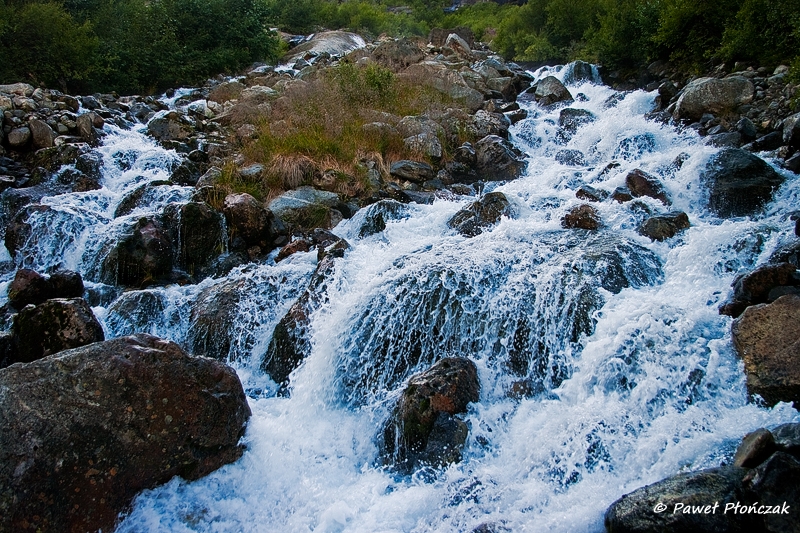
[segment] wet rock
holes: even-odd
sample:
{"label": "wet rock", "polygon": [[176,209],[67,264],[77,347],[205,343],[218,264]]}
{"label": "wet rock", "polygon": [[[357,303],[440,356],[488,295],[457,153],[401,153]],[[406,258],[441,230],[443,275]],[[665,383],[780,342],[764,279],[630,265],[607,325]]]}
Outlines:
{"label": "wet rock", "polygon": [[390,168],[390,174],[397,179],[409,181],[420,184],[432,179],[436,176],[432,167],[426,163],[422,162],[407,160],[401,160],[392,164]]}
{"label": "wet rock", "polygon": [[738,354],[744,361],[748,391],[754,395],[760,395],[769,406],[781,401],[792,402],[800,406],[800,326],[800,295],[786,295],[769,304],[761,304],[748,307],[741,316],[734,321],[732,328],[734,346]]}
{"label": "wet rock", "polygon": [[[722,512],[726,504],[746,501],[746,490],[743,481],[748,469],[732,466],[726,466],[695,472],[680,474],[641,488],[620,498],[611,505],[605,515],[605,530],[611,533],[654,533],[692,531],[743,533],[758,530],[753,515],[740,515]],[[716,502],[720,503],[715,513],[703,513],[683,514],[680,506],[713,506]],[[657,503],[664,507],[662,512],[654,512]]]}
{"label": "wet rock", "polygon": [[394,200],[382,200],[365,208],[363,215],[363,221],[359,229],[358,236],[362,238],[384,231],[386,227],[386,222],[406,218],[409,212],[408,206]]}
{"label": "wet rock", "polygon": [[561,223],[562,227],[566,229],[574,229],[597,230],[601,223],[599,214],[595,208],[587,204],[584,204],[573,208],[562,218]]}
{"label": "wet rock", "polygon": [[263,204],[247,193],[227,195],[224,201],[223,210],[228,226],[231,241],[238,236],[249,246],[258,245],[265,249],[269,248],[272,240],[271,229],[273,215]]}
{"label": "wet rock", "polygon": [[746,145],[742,146],[742,149],[752,152],[758,152],[778,149],[783,143],[781,132],[774,131],[766,134],[758,138]]}
{"label": "wet rock", "polygon": [[630,190],[626,187],[617,187],[611,194],[611,198],[616,201],[620,203],[624,203],[633,200],[633,196]]}
{"label": "wet rock", "polygon": [[300,238],[285,245],[278,253],[275,258],[275,262],[277,263],[298,252],[306,252],[310,251],[314,244],[308,239]]}
{"label": "wet rock", "polygon": [[558,123],[562,130],[570,134],[574,134],[580,126],[594,122],[597,118],[594,114],[587,110],[572,108],[561,109]]}
{"label": "wet rock", "polygon": [[721,314],[736,317],[740,315],[746,307],[757,304],[766,303],[777,298],[770,298],[770,294],[778,287],[796,286],[800,284],[796,271],[796,266],[790,263],[783,263],[763,265],[751,272],[737,278],[733,284],[733,293],[731,301],[725,304],[720,310]]}
{"label": "wet rock", "polygon": [[485,195],[479,200],[460,210],[448,222],[448,226],[465,236],[472,237],[479,235],[484,230],[498,223],[502,216],[511,216],[513,212],[510,202],[502,192],[493,192]]}
{"label": "wet rock", "polygon": [[577,198],[593,202],[601,202],[609,197],[609,193],[605,190],[597,189],[588,185],[582,185],[576,192],[576,196]]}
{"label": "wet rock", "polygon": [[748,103],[752,100],[755,92],[753,82],[741,76],[732,76],[724,79],[708,78],[700,78],[689,83],[684,90],[676,105],[674,116],[677,119],[699,120],[703,114],[708,113],[718,115],[733,111],[737,107]]}
{"label": "wet rock", "polygon": [[570,84],[574,84],[587,81],[594,81],[594,75],[591,63],[578,60],[567,65],[568,73],[565,77],[565,83]]}
{"label": "wet rock", "polygon": [[116,218],[128,215],[138,208],[142,206],[144,200],[148,193],[157,187],[170,186],[172,182],[164,181],[155,181],[144,184],[138,187],[124,197],[117,206],[113,216]]}
{"label": "wet rock", "polygon": [[170,174],[170,181],[178,185],[191,186],[195,186],[203,174],[203,166],[188,159],[182,161],[178,167]]}
{"label": "wet rock", "polygon": [[201,355],[223,361],[228,359],[232,342],[232,334],[238,313],[238,307],[244,290],[244,281],[239,279],[226,281],[211,286],[203,290],[192,305],[189,329],[187,335],[188,345],[194,354]]}
{"label": "wet rock", "polygon": [[222,253],[225,240],[223,218],[221,214],[216,211],[204,202],[190,202],[178,207],[175,212],[168,208],[165,212],[165,219],[172,221],[169,225],[173,233],[171,241],[179,243],[178,254],[178,265],[192,276],[203,277],[210,262]]}
{"label": "wet rock", "polygon": [[480,385],[475,364],[467,358],[443,358],[425,371],[411,377],[394,411],[383,432],[382,454],[386,463],[391,464],[403,472],[410,472],[422,465],[438,467],[459,461],[468,433],[468,426],[454,415],[466,412],[469,403],[478,401],[480,396]]}
{"label": "wet rock", "polygon": [[771,200],[774,192],[785,179],[760,158],[742,149],[728,148],[720,151],[708,164],[703,175],[703,180],[709,190],[708,208],[719,216],[724,218],[753,215],[762,209],[765,204]]}
{"label": "wet rock", "polygon": [[483,138],[476,143],[476,170],[480,179],[488,181],[499,181],[512,180],[521,176],[526,168],[526,163],[522,153],[508,141],[498,136],[490,135]]}
{"label": "wet rock", "polygon": [[38,119],[32,119],[28,121],[28,126],[31,132],[31,135],[34,147],[38,149],[52,147],[56,136],[55,132],[52,129],[46,122]]}
{"label": "wet rock", "polygon": [[53,296],[53,287],[46,277],[30,269],[18,269],[13,280],[9,285],[8,290],[9,303],[17,309],[21,309],[30,304],[37,305],[42,303]]}
{"label": "wet rock", "polygon": [[683,212],[673,212],[668,214],[650,217],[643,221],[638,230],[640,234],[648,237],[652,240],[663,241],[673,237],[684,230],[690,227],[688,216]]}
{"label": "wet rock", "polygon": [[758,524],[752,531],[764,531],[770,533],[796,532],[798,527],[795,513],[800,505],[800,486],[797,482],[800,471],[800,461],[788,454],[781,452],[777,452],[751,472],[746,479],[749,491],[755,495],[751,500],[763,510],[768,506],[777,511],[768,514],[756,515],[764,521]]}
{"label": "wet rock", "polygon": [[293,370],[297,368],[310,351],[310,346],[308,336],[309,316],[322,303],[326,300],[327,280],[335,268],[335,255],[327,255],[320,260],[306,290],[294,304],[276,326],[266,352],[263,357],[260,368],[270,376],[272,380],[280,386],[280,391],[285,394],[289,381],[289,376]]}
{"label": "wet rock", "polygon": [[104,334],[102,328],[85,300],[81,298],[72,299],[50,299],[38,305],[28,305],[15,316],[12,328],[15,346],[15,360],[21,362],[29,362],[54,353],[104,340]]}
{"label": "wet rock", "polygon": [[542,106],[548,106],[563,102],[569,103],[575,101],[568,89],[556,78],[552,76],[549,76],[536,83],[528,92],[532,91],[534,100]]}
{"label": "wet rock", "polygon": [[785,452],[800,459],[800,423],[786,423],[773,428],[771,431],[777,450]]}
{"label": "wet rock", "polygon": [[104,162],[101,154],[97,152],[89,152],[80,155],[75,162],[75,168],[91,180],[98,183],[102,177],[102,169]]}
{"label": "wet rock", "polygon": [[78,134],[83,141],[93,146],[98,144],[100,136],[94,126],[93,113],[87,113],[78,116],[76,122]]}
{"label": "wet rock", "polygon": [[[37,205],[29,205],[21,208],[11,220],[6,227],[4,241],[5,245],[12,257],[33,237],[31,234],[31,227],[28,221],[29,217],[36,213],[43,213],[51,209],[49,206]],[[10,191],[16,191],[16,189],[9,189],[6,193]]]}
{"label": "wet rock", "polygon": [[737,449],[733,461],[733,465],[739,467],[752,468],[758,466],[762,463],[777,450],[774,437],[769,430],[762,428],[745,435],[742,442]]}
{"label": "wet rock", "polygon": [[669,196],[660,181],[654,176],[637,168],[629,173],[625,178],[625,184],[636,199],[645,196],[659,200],[664,204],[669,206],[671,203]]}
{"label": "wet rock", "polygon": [[[214,360],[189,356],[175,344],[142,333],[67,351],[29,364],[12,366],[0,372],[0,531],[86,531],[112,531],[120,512],[126,511],[139,491],[159,486],[176,476],[195,480],[242,456],[240,443],[250,411],[238,377],[232,369]],[[69,416],[63,416],[68,405]]]}
{"label": "wet rock", "polygon": [[121,239],[112,249],[104,260],[101,278],[108,283],[129,286],[140,286],[145,283],[150,283],[163,278],[171,272],[173,265],[174,248],[172,240],[162,224],[154,218],[141,218],[134,226],[129,234]]}
{"label": "wet rock", "polygon": [[[134,290],[126,291],[114,299],[108,307],[108,312],[105,319],[106,326],[116,336],[128,335],[140,332],[155,333],[154,318],[163,316],[169,304],[162,292],[148,289],[144,290]],[[198,352],[197,355],[206,355]]]}

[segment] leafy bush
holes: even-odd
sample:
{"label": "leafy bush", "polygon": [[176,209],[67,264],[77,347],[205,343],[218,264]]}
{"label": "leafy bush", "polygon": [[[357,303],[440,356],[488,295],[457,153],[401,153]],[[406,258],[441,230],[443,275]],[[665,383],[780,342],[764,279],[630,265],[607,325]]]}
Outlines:
{"label": "leafy bush", "polygon": [[0,13],[0,44],[4,57],[0,64],[0,79],[11,81],[27,80],[36,84],[40,82],[65,90],[71,86],[79,86],[88,83],[95,70],[93,56],[98,47],[98,39],[93,35],[91,23],[78,23],[58,3],[29,3],[16,9],[11,6],[4,6]]}
{"label": "leafy bush", "polygon": [[733,22],[724,31],[721,53],[728,59],[756,60],[762,63],[773,66],[800,56],[800,0],[744,0]]}

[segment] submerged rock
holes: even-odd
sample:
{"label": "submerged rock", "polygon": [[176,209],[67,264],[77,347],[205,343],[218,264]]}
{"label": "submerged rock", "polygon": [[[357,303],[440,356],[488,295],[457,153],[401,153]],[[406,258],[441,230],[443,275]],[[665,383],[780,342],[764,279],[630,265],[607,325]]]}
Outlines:
{"label": "submerged rock", "polygon": [[[311,313],[327,300],[327,282],[335,267],[335,259],[342,256],[337,253],[325,254],[323,249],[319,249],[323,253],[306,290],[294,304],[276,326],[266,352],[262,358],[261,370],[268,374],[281,388],[285,392],[291,372],[299,366],[310,350],[308,339],[309,318]],[[326,248],[338,246],[336,242]],[[342,239],[338,239],[343,243],[347,243]]]}
{"label": "submerged rock", "polygon": [[411,377],[394,411],[383,432],[382,453],[385,462],[404,472],[410,472],[422,465],[437,467],[460,461],[462,451],[468,435],[467,424],[453,415],[466,412],[469,403],[478,401],[480,396],[480,385],[475,364],[467,358],[443,358],[427,370]]}
{"label": "submerged rock", "polygon": [[232,369],[214,360],[189,356],[175,344],[142,333],[71,350],[29,364],[12,366],[0,371],[0,531],[112,531],[120,512],[127,510],[138,492],[165,483],[176,475],[193,481],[242,456],[239,442],[251,413],[238,378]]}

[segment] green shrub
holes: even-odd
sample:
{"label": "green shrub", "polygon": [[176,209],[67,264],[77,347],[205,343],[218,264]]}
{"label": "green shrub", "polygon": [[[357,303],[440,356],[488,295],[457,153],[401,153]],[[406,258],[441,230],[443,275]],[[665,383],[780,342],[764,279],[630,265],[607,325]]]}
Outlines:
{"label": "green shrub", "polygon": [[43,83],[51,87],[57,87],[65,91],[81,87],[88,83],[94,72],[93,56],[98,46],[98,39],[93,35],[91,23],[79,23],[57,3],[28,3],[18,8],[6,5],[0,13],[0,45],[4,56],[0,64],[0,78],[9,82],[26,80],[36,85]]}
{"label": "green shrub", "polygon": [[767,65],[774,66],[782,62],[787,62],[800,55],[800,0],[744,0],[733,22],[724,31],[721,54],[727,59],[755,60]]}

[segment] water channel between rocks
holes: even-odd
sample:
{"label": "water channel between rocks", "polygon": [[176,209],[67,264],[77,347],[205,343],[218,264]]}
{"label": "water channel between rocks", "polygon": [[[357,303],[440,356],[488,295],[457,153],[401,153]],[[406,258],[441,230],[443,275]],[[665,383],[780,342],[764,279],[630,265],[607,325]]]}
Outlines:
{"label": "water channel between rocks", "polygon": [[[113,218],[121,199],[144,183],[167,179],[176,157],[137,131],[109,130],[100,152],[104,160],[103,189],[45,198],[50,209],[31,215],[32,237],[18,254],[20,266],[47,272],[57,265],[82,273],[108,338],[143,330],[188,346],[192,304],[204,289],[216,284],[241,284],[228,355],[249,394],[253,413],[245,438],[247,450],[241,460],[191,484],[178,479],[140,496],[118,532],[228,532],[465,532],[490,521],[516,532],[598,532],[607,506],[623,494],[676,473],[714,466],[730,456],[746,431],[800,419],[787,403],[768,410],[748,402],[742,365],[731,350],[730,318],[717,314],[736,274],[761,263],[792,234],[784,215],[798,205],[800,186],[791,174],[761,217],[722,220],[707,211],[699,174],[717,149],[704,144],[699,136],[645,119],[655,94],[640,91],[624,94],[588,81],[568,88],[586,97],[571,106],[591,111],[598,119],[579,127],[571,138],[558,137],[558,113],[527,103],[529,117],[512,127],[512,140],[529,158],[526,176],[495,187],[510,199],[515,215],[472,239],[456,233],[445,223],[474,197],[409,206],[378,234],[359,237],[368,208],[333,229],[351,245],[328,281],[328,301],[310,317],[311,353],[291,377],[290,395],[281,397],[259,367],[274,327],[305,288],[316,266],[316,252],[298,253],[279,263],[249,264],[198,285],[173,286],[121,293],[99,282],[99,268],[110,243],[139,218],[192,198],[192,187],[157,187],[129,215]],[[482,397],[464,417],[471,430],[462,462],[439,471],[423,469],[407,477],[380,468],[376,436],[407,378],[443,356],[469,356],[478,366]],[[688,213],[692,228],[665,242],[652,242],[636,232],[645,210],[666,211],[657,199],[642,198],[638,209],[611,201],[595,203],[604,225],[595,234],[561,228],[564,212],[582,203],[574,194],[583,183],[610,191],[625,184],[625,174],[637,168],[661,177],[676,209]],[[530,394],[520,400],[507,393],[522,382]],[[565,69],[537,72],[564,78]],[[603,171],[612,160],[620,166]]]}

